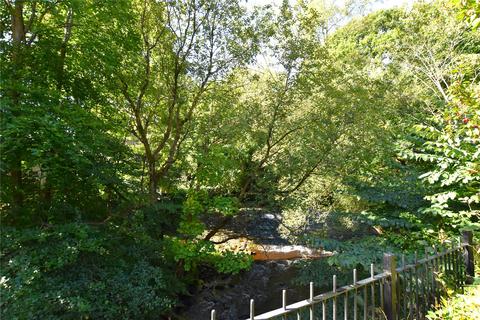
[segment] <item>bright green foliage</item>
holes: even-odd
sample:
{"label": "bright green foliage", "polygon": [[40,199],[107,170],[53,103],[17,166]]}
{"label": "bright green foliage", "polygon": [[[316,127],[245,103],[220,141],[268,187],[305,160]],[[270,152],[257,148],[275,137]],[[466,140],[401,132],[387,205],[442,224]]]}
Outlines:
{"label": "bright green foliage", "polygon": [[459,12],[458,17],[459,19],[464,21],[474,29],[478,29],[480,26],[480,3],[476,0],[451,0],[450,2],[456,7]]}
{"label": "bright green foliage", "polygon": [[[441,230],[449,232],[478,222],[478,111],[478,67],[479,39],[476,31],[457,21],[456,13],[448,3],[441,1],[434,4],[416,4],[410,12],[396,9],[375,13],[365,18],[351,23],[337,32],[332,38],[340,47],[341,52],[352,51],[365,60],[364,65],[383,82],[389,85],[388,96],[383,100],[375,99],[380,103],[388,103],[398,109],[399,113],[389,115],[387,124],[398,123],[392,127],[391,146],[382,148],[380,153],[360,175],[349,177],[346,182],[351,188],[347,191],[358,195],[357,210],[362,210],[365,221],[382,229],[390,240],[404,248],[411,248],[423,240],[434,241],[447,237]],[[422,185],[419,177],[428,183]]]}
{"label": "bright green foliage", "polygon": [[[445,84],[446,88],[444,92],[445,104],[439,107],[429,119],[423,123],[416,125],[414,134],[420,139],[404,156],[430,164],[427,171],[419,177],[433,186],[432,193],[424,197],[432,203],[430,207],[423,210],[424,215],[432,218],[437,227],[449,229],[468,228],[477,228],[480,216],[480,126],[480,86],[478,80],[478,71],[480,67],[480,39],[473,26],[469,34],[465,31],[461,42],[453,48],[456,57],[448,57],[450,61],[440,77],[447,80],[442,80]],[[447,59],[440,56],[439,61]]]}
{"label": "bright green foliage", "polygon": [[[130,170],[129,160],[130,154],[118,135],[118,124],[113,116],[105,83],[109,81],[105,69],[115,67],[117,57],[106,41],[112,33],[119,31],[119,27],[101,33],[91,28],[94,20],[98,29],[105,28],[110,23],[120,24],[126,21],[129,13],[119,14],[123,9],[128,10],[127,2],[108,1],[96,17],[92,16],[95,4],[89,2],[82,4],[76,1],[67,1],[57,5],[46,2],[31,1],[23,4],[24,30],[19,27],[14,29],[21,37],[17,42],[9,40],[10,6],[2,6],[1,14],[2,18],[1,63],[2,67],[1,88],[2,119],[1,156],[2,201],[6,215],[3,221],[18,224],[63,223],[77,218],[90,220],[103,219],[112,206],[121,198],[125,188],[125,181],[120,177]],[[91,64],[101,56],[109,56],[109,60],[102,63]],[[65,24],[65,29],[56,27]]]}
{"label": "bright green foliage", "polygon": [[222,252],[217,252],[212,243],[213,242],[201,240],[193,240],[187,241],[180,239],[173,238],[168,240],[173,251],[175,261],[181,262],[183,270],[187,272],[195,271],[199,264],[208,264],[213,266],[221,273],[226,273],[235,274],[250,267],[252,260],[248,254],[244,253],[236,253],[228,251]]}
{"label": "bright green foliage", "polygon": [[474,320],[480,318],[480,284],[475,286],[469,287],[466,289],[464,294],[458,294],[452,298],[442,299],[440,308],[434,311],[430,311],[426,317],[430,320]]}
{"label": "bright green foliage", "polygon": [[[441,320],[445,319],[452,320],[472,320],[477,319],[480,315],[480,280],[479,276],[480,265],[478,245],[474,249],[475,273],[475,277],[472,285],[467,285],[462,292],[458,292],[450,291],[448,296],[441,299],[441,303],[432,310],[428,312],[427,317],[430,320]],[[447,275],[443,274],[440,274],[440,278],[442,282],[455,281],[452,279],[445,279]],[[478,243],[478,241],[474,236],[474,243]]]}
{"label": "bright green foliage", "polygon": [[411,154],[415,159],[432,163],[432,170],[419,176],[429,183],[438,186],[435,193],[426,197],[433,205],[423,211],[427,214],[443,218],[443,222],[455,228],[467,226],[472,222],[477,221],[479,214],[480,192],[480,132],[478,128],[480,113],[480,106],[477,104],[466,110],[459,110],[455,107],[447,109],[440,119],[435,119],[435,126],[420,125],[416,127],[417,134],[426,140],[421,149]]}

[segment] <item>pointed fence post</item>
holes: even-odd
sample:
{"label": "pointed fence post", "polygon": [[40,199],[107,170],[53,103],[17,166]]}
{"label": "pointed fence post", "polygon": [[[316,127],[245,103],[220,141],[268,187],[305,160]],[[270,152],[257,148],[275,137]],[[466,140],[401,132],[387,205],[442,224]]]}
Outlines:
{"label": "pointed fence post", "polygon": [[463,251],[463,257],[465,268],[465,284],[473,284],[474,279],[475,275],[474,265],[473,244],[473,235],[472,231],[463,231],[462,236],[462,244],[465,245]]}
{"label": "pointed fence post", "polygon": [[384,310],[387,320],[398,320],[398,308],[397,285],[398,278],[396,268],[396,259],[395,255],[388,253],[384,253],[384,272],[389,273],[391,278],[390,281],[384,281]]}
{"label": "pointed fence post", "polygon": [[255,314],[254,308],[255,310],[254,306],[255,302],[254,304],[254,299],[251,299],[250,302],[250,320],[254,320],[254,312]]}
{"label": "pointed fence post", "polygon": [[314,320],[314,309],[313,305],[314,293],[314,283],[312,282],[310,282],[310,287],[309,285],[310,293],[309,291],[310,299],[310,305],[309,310],[310,320]]}

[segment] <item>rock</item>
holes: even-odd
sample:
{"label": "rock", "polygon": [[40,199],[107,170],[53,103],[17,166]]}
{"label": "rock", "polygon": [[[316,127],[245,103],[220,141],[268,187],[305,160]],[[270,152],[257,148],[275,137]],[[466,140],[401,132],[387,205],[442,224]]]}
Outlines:
{"label": "rock", "polygon": [[215,281],[210,282],[208,285],[195,294],[194,298],[186,309],[180,315],[186,319],[209,319],[211,310],[216,309],[217,319],[228,320],[246,319],[249,315],[249,300],[255,296],[256,312],[258,314],[279,307],[281,290],[290,285],[290,280],[295,277],[296,271],[291,262],[285,261],[274,261],[262,262],[254,262],[251,269],[240,274],[222,279],[222,283],[229,283],[220,287],[214,287]]}

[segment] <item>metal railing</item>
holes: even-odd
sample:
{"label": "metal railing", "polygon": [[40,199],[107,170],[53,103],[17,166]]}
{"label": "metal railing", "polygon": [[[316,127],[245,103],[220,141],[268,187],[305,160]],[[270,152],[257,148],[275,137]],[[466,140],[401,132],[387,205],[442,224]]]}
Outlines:
{"label": "metal railing", "polygon": [[[441,297],[446,295],[447,288],[461,289],[465,283],[471,283],[474,275],[472,232],[464,232],[458,244],[440,248],[425,248],[422,260],[417,252],[411,257],[401,256],[400,267],[397,267],[397,256],[388,253],[384,254],[383,273],[374,274],[374,264],[370,265],[370,277],[362,280],[357,281],[357,269],[353,270],[353,284],[337,287],[336,275],[332,280],[332,291],[314,296],[314,282],[310,283],[309,298],[292,304],[287,304],[287,290],[282,290],[282,307],[259,315],[255,315],[255,299],[250,299],[250,316],[247,320],[288,319],[329,320],[349,320],[386,319],[390,320],[411,319],[424,319],[428,310],[439,303]],[[211,310],[211,320],[216,320],[216,310]]]}

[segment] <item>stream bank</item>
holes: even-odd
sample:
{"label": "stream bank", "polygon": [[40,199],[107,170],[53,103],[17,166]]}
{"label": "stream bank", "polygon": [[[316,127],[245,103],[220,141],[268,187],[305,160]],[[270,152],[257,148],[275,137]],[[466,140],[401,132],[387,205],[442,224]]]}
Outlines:
{"label": "stream bank", "polygon": [[210,319],[210,313],[212,309],[216,310],[218,319],[227,320],[245,319],[249,317],[249,300],[255,298],[256,310],[257,314],[281,307],[281,293],[283,289],[288,289],[289,295],[297,301],[308,297],[309,289],[305,287],[299,287],[293,284],[292,280],[296,278],[298,271],[295,262],[299,259],[320,259],[331,255],[332,253],[317,249],[292,244],[278,233],[278,229],[281,223],[280,219],[276,214],[255,212],[247,212],[240,224],[238,220],[225,228],[230,233],[223,236],[228,237],[233,232],[242,236],[226,244],[229,250],[240,250],[250,252],[254,260],[251,268],[236,275],[223,275],[207,269],[201,272],[203,285],[197,292],[184,301],[185,307],[180,315],[180,319],[191,320]]}
{"label": "stream bank", "polygon": [[206,283],[203,288],[186,302],[190,306],[180,315],[184,319],[209,319],[211,310],[215,309],[217,313],[217,318],[224,320],[232,320],[245,319],[249,317],[249,302],[251,298],[255,297],[256,309],[257,314],[281,307],[281,291],[288,288],[290,294],[299,300],[308,297],[308,288],[299,288],[292,285],[292,280],[297,276],[297,270],[293,262],[288,260],[279,261],[258,261],[254,262],[250,270],[244,272],[238,275],[221,277],[216,276],[212,279],[206,279]]}
{"label": "stream bank", "polygon": [[[178,316],[180,320],[195,320],[210,319],[210,313],[212,309],[216,309],[217,319],[230,320],[247,319],[249,315],[249,300],[255,298],[255,313],[259,314],[281,307],[282,301],[281,293],[283,289],[288,289],[288,304],[308,298],[310,288],[294,284],[299,272],[296,261],[303,259],[322,259],[332,255],[332,252],[327,252],[320,248],[312,248],[293,244],[279,233],[279,228],[282,223],[281,217],[270,213],[252,211],[245,214],[240,221],[234,221],[229,225],[225,227],[224,237],[230,237],[233,233],[241,236],[230,244],[229,250],[249,252],[253,255],[254,261],[250,270],[243,271],[236,275],[222,275],[210,269],[202,270],[202,286],[191,296],[184,300],[184,307]],[[340,226],[333,221],[327,221],[309,225],[303,230],[307,233],[328,229],[327,237],[343,239],[355,236],[356,232],[362,233],[369,232],[365,230],[340,232]]]}

